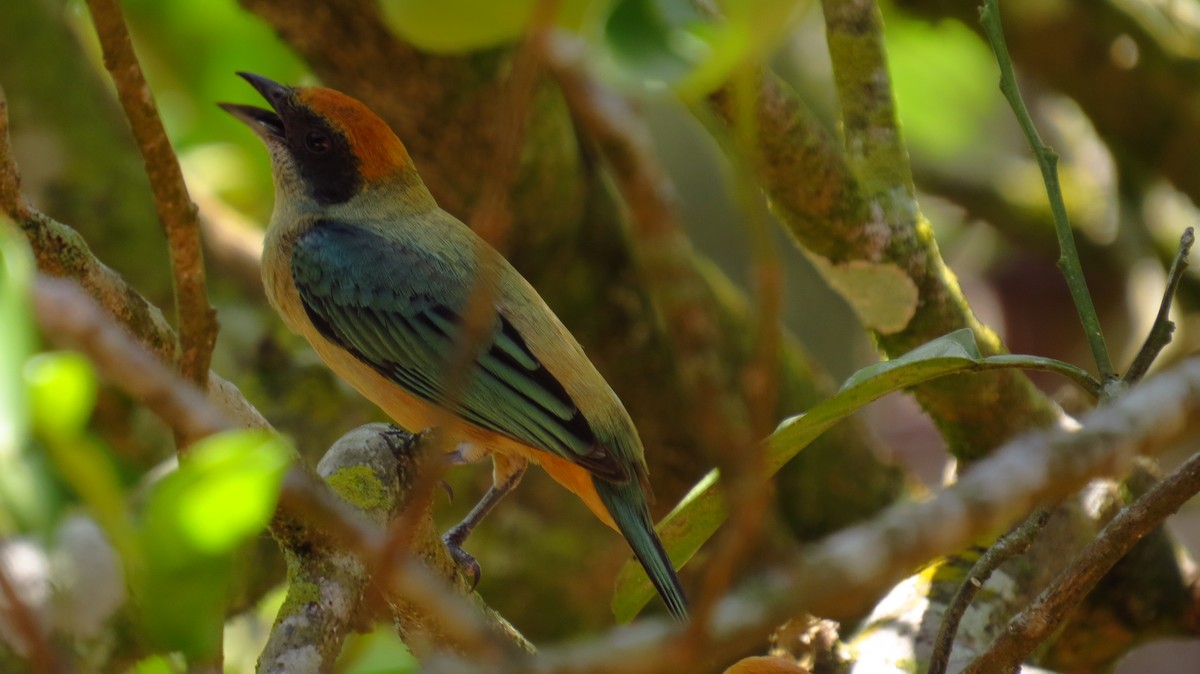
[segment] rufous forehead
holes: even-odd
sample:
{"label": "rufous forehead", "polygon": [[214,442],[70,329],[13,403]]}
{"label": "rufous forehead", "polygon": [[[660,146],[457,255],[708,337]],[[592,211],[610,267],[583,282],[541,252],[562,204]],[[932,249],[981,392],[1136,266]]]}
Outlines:
{"label": "rufous forehead", "polygon": [[296,89],[299,101],[328,121],[345,136],[360,165],[359,170],[363,178],[369,181],[378,179],[410,165],[411,161],[404,146],[387,124],[363,103],[343,93],[328,88],[309,87]]}

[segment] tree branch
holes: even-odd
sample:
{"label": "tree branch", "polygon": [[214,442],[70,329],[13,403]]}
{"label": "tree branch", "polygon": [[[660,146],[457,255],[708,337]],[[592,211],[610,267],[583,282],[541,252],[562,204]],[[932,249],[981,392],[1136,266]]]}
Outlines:
{"label": "tree branch", "polygon": [[[705,468],[695,457],[701,434],[677,412],[677,401],[688,398],[668,340],[645,295],[608,182],[597,177],[581,147],[558,89],[547,85],[537,91],[512,206],[514,220],[509,259],[531,281],[580,342],[631,413],[644,443],[658,501],[655,512],[663,512],[702,476]],[[326,83],[361,99],[390,123],[409,148],[424,180],[443,208],[465,220],[491,171],[500,86],[513,51],[506,47],[472,55],[432,56],[403,43],[389,32],[375,5],[354,0],[240,0],[243,5],[267,21]],[[789,521],[804,537],[826,532],[875,512],[903,489],[899,471],[877,459],[884,454],[869,436],[853,425],[840,427],[800,456],[783,491],[792,515]],[[780,375],[778,405],[764,412],[776,419],[814,404],[833,391],[832,383],[793,340],[785,340],[779,361],[769,364]],[[722,358],[743,365],[753,357],[753,336],[744,328],[753,317],[740,290],[702,256],[695,263],[718,302],[718,327],[730,349]],[[855,480],[817,479],[826,466],[854,463]]]}
{"label": "tree branch", "polygon": [[1000,565],[1012,558],[1027,552],[1036,536],[1043,531],[1051,515],[1051,509],[1041,505],[1023,522],[990,547],[972,567],[966,578],[955,593],[942,616],[942,622],[938,631],[927,674],[945,674],[960,623],[972,601]]}
{"label": "tree branch", "polygon": [[[213,402],[154,358],[121,329],[72,282],[39,275],[35,285],[35,313],[46,334],[64,346],[81,350],[117,387],[138,398],[180,434],[194,441],[234,426]],[[528,643],[500,617],[477,600],[470,604],[446,585],[455,577],[455,566],[425,512],[415,519],[420,535],[413,538],[413,549],[425,563],[407,556],[396,563],[402,568],[386,576],[385,594],[408,608],[396,620],[412,634],[437,636],[424,638],[429,649],[453,646],[468,653],[490,656],[515,648],[529,648]],[[308,469],[297,465],[288,472],[271,530],[281,546],[299,556],[332,537],[359,556],[364,569],[375,569],[384,555],[388,538],[381,527],[364,521]],[[361,471],[352,471],[339,482],[357,494],[373,492]],[[371,437],[365,432],[350,437],[334,456],[351,455]],[[358,577],[350,572],[335,579],[352,587]],[[274,644],[278,654],[294,643],[283,639]],[[388,512],[396,512],[400,506],[388,501]],[[440,578],[431,574],[427,563],[438,569]],[[241,397],[231,386],[224,393]],[[334,468],[346,468],[345,463],[333,463]],[[340,630],[336,620],[329,628]],[[460,582],[458,592],[466,591]]]}
{"label": "tree branch", "polygon": [[583,66],[587,54],[581,43],[563,33],[547,32],[541,37],[550,70],[558,82],[577,125],[598,150],[615,179],[630,215],[634,258],[648,296],[662,320],[683,380],[690,421],[700,430],[702,455],[720,467],[733,521],[708,565],[704,589],[693,607],[692,621],[699,626],[707,622],[707,612],[733,581],[738,567],[761,533],[769,502],[770,489],[763,488],[765,463],[737,377],[722,356],[728,349],[716,315],[716,304],[710,290],[695,266],[695,257],[676,208],[675,188],[657,161],[648,132],[626,99],[606,90],[587,73]]}
{"label": "tree branch", "polygon": [[821,0],[827,38],[840,105],[846,160],[866,197],[882,208],[882,216],[893,229],[912,227],[920,217],[908,155],[898,119],[883,36],[882,15],[875,0]]}
{"label": "tree branch", "polygon": [[18,591],[6,567],[7,558],[4,542],[0,540],[0,633],[0,642],[5,641],[4,636],[12,639],[10,644],[17,653],[27,658],[33,672],[41,674],[57,674],[65,671],[43,627],[42,622]]}
{"label": "tree branch", "polygon": [[199,225],[195,207],[188,195],[179,164],[158,114],[156,106],[133,49],[124,17],[117,0],[87,0],[104,55],[104,62],[112,77],[119,97],[144,160],[152,189],[158,214],[166,235],[174,279],[175,305],[179,327],[178,344],[179,367],[184,376],[201,387],[205,386],[218,329],[214,311],[208,303]]}
{"label": "tree branch", "polygon": [[[421,440],[387,424],[372,424],[353,430],[334,443],[316,469],[335,494],[290,476],[284,497],[314,517],[308,518],[313,532],[344,530],[348,521],[357,523],[355,536],[317,534],[304,546],[293,547],[288,559],[289,577],[288,593],[257,667],[259,672],[330,672],[340,654],[345,637],[359,625],[368,624],[374,618],[368,593],[376,582],[393,582],[379,575],[372,580],[371,563],[384,550],[382,532],[399,511],[412,504],[410,492],[419,462],[413,451]],[[480,659],[502,657],[511,643],[526,649],[533,648],[501,618],[477,602],[489,620],[484,622],[474,610],[461,611],[462,601],[446,593],[457,578],[452,564],[432,578],[428,566],[404,560],[393,587],[384,589],[402,637],[421,660],[437,651],[452,648]],[[442,547],[434,529],[427,527],[418,549],[429,550]],[[426,598],[417,602],[400,601],[415,591]],[[495,630],[502,630],[507,639],[500,641]],[[343,546],[343,539],[353,540],[353,546]]]}
{"label": "tree branch", "polygon": [[[946,333],[967,326],[974,331],[984,356],[1005,352],[998,336],[973,315],[952,273],[941,258],[929,225],[909,203],[906,218],[889,222],[882,204],[873,202],[844,159],[838,145],[792,90],[768,69],[761,74],[753,111],[758,143],[751,165],[784,224],[814,260],[819,271],[853,306],[865,328],[872,329],[883,352],[895,357]],[[998,371],[965,378],[947,378],[923,385],[914,392],[958,458],[976,459],[1028,427],[1051,425],[1059,414],[1053,404],[1021,372]],[[709,96],[707,107],[726,130],[736,129],[741,118],[729,85]],[[998,406],[1010,412],[1001,416],[991,412]]]}
{"label": "tree branch", "polygon": [[951,554],[992,531],[1012,524],[1037,504],[1061,499],[1098,477],[1119,475],[1128,470],[1138,453],[1155,453],[1200,427],[1200,358],[1192,358],[1132,389],[1129,393],[1087,415],[1077,430],[1059,428],[1016,438],[977,464],[962,479],[927,502],[895,505],[870,522],[843,530],[807,548],[784,572],[759,576],[752,585],[722,599],[715,609],[710,649],[702,653],[678,647],[679,642],[668,640],[669,629],[662,620],[646,620],[580,644],[542,650],[539,656],[500,668],[482,668],[462,662],[431,664],[426,670],[435,674],[515,673],[570,674],[611,672],[662,673],[694,671],[701,661],[715,660],[751,647],[776,625],[803,611],[836,619],[858,615],[885,590],[929,560]]}
{"label": "tree branch", "polygon": [[1043,641],[1056,631],[1068,617],[1070,613],[1100,581],[1109,570],[1141,540],[1160,526],[1167,516],[1171,515],[1200,490],[1200,452],[1124,509],[1102,529],[1095,541],[1079,554],[1070,566],[1024,610],[1010,621],[1005,629],[991,646],[965,670],[963,674],[988,674],[1012,671]]}

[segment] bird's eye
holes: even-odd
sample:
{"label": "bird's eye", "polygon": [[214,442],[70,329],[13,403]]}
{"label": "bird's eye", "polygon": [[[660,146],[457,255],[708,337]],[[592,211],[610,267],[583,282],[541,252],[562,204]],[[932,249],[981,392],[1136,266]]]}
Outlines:
{"label": "bird's eye", "polygon": [[305,143],[308,150],[316,154],[320,154],[326,152],[330,146],[329,138],[321,132],[313,131],[306,136]]}

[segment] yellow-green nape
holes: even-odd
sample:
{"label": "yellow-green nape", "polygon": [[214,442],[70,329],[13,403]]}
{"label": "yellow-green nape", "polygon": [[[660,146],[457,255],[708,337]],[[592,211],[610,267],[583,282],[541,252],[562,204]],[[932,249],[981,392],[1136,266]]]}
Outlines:
{"label": "yellow-green nape", "polygon": [[297,88],[297,96],[300,102],[325,119],[343,133],[359,162],[359,171],[363,179],[369,182],[382,179],[413,164],[403,144],[387,124],[364,104],[356,99],[332,89],[317,87]]}

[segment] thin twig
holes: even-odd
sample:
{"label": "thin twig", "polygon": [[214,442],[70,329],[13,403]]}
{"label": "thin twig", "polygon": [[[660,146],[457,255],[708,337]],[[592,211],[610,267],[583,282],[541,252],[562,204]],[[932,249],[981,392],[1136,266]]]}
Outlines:
{"label": "thin twig", "polygon": [[1145,340],[1123,378],[1124,384],[1133,385],[1142,379],[1158,355],[1170,342],[1176,326],[1169,318],[1170,310],[1179,284],[1188,266],[1188,256],[1195,239],[1193,227],[1187,227],[1181,238],[1177,251],[1167,276],[1167,282],[1156,318]]}
{"label": "thin twig", "polygon": [[[117,273],[96,258],[80,235],[73,228],[52,219],[30,207],[20,193],[20,179],[11,150],[6,102],[0,89],[0,206],[20,227],[31,247],[39,270],[47,275],[74,279],[100,307],[141,345],[162,361],[169,362],[175,354],[177,335],[164,318],[161,311],[133,288]],[[212,399],[229,418],[246,427],[269,427],[264,418],[232,384],[210,371],[206,388]]]}
{"label": "thin twig", "polygon": [[1097,477],[1119,475],[1126,471],[1138,454],[1158,452],[1200,426],[1200,358],[1194,358],[1139,385],[1120,398],[1089,413],[1075,430],[1062,428],[1022,436],[997,449],[956,483],[926,502],[895,505],[871,521],[842,530],[808,547],[783,573],[759,575],[749,586],[722,599],[714,611],[709,648],[702,653],[678,649],[662,642],[669,628],[664,620],[648,619],[582,643],[541,650],[537,658],[523,659],[508,667],[480,667],[462,662],[428,667],[430,674],[503,674],[522,672],[545,674],[620,672],[624,674],[690,672],[700,667],[698,657],[712,662],[754,648],[775,626],[802,611],[838,619],[862,614],[891,586],[928,561],[961,550],[979,537],[1015,522],[1038,504],[1062,499]]}
{"label": "thin twig", "polygon": [[1009,559],[1027,552],[1036,536],[1043,530],[1051,515],[1051,509],[1046,506],[1039,506],[1026,520],[995,543],[977,560],[949,603],[944,613],[931,656],[928,674],[942,674],[946,672],[959,625],[974,598],[983,587],[997,568]]}
{"label": "thin twig", "polygon": [[[746,402],[731,392],[739,390],[722,354],[726,352],[715,314],[715,302],[693,262],[692,249],[679,216],[674,186],[657,160],[649,134],[627,100],[597,83],[585,70],[586,49],[578,40],[559,31],[547,31],[542,39],[548,65],[559,84],[576,123],[592,142],[612,173],[630,214],[634,257],[646,289],[670,339],[685,389],[689,391],[688,413],[704,442],[705,458],[715,459],[729,478],[723,485],[754,484],[754,488],[729,495],[733,513],[745,514],[713,556],[702,592],[692,607],[693,625],[702,626],[715,599],[722,595],[734,578],[735,572],[761,531],[770,491],[762,488],[764,469],[755,470],[756,456],[761,460],[761,448],[755,443]],[[738,481],[740,475],[752,471],[753,478]]]}
{"label": "thin twig", "polygon": [[55,651],[36,614],[21,596],[14,585],[4,562],[3,548],[0,544],[0,610],[0,617],[14,633],[13,637],[23,646],[32,671],[42,674],[56,674],[65,671]]}
{"label": "thin twig", "polygon": [[[19,177],[9,151],[6,109],[0,96],[0,195],[5,199],[0,205],[19,222],[34,250],[40,270],[68,276],[80,282],[82,289],[66,280],[40,276],[35,283],[35,309],[47,335],[84,352],[108,379],[135,398],[140,398],[175,431],[194,440],[233,426],[271,428],[236,387],[211,372],[208,378],[208,398],[161,364],[161,358],[175,342],[175,335],[158,310],[92,255],[80,237],[70,228],[28,208],[20,198]],[[464,610],[443,608],[444,595],[454,594],[440,588],[444,583],[430,584],[428,571],[411,571],[420,565],[410,561],[400,576],[409,576],[412,581],[397,581],[395,587],[411,594],[405,598],[433,619],[451,610],[453,623]],[[302,546],[306,542],[292,534],[306,523],[301,515],[281,506],[271,527],[283,545]],[[335,532],[355,526],[346,520],[327,517],[317,528]],[[291,479],[309,483],[317,478],[300,468],[293,469]],[[503,621],[490,611],[491,620]]]}
{"label": "thin twig", "polygon": [[[142,399],[149,408],[180,434],[195,440],[232,427],[224,413],[191,384],[169,369],[129,336],[73,282],[39,275],[35,283],[34,312],[45,333],[64,346],[79,350],[89,357],[105,377],[134,398]],[[346,537],[346,542],[367,561],[367,568],[375,568],[383,557],[384,533],[354,518],[358,515],[344,503],[330,507],[328,499],[336,499],[325,484],[301,466],[289,470],[272,529],[282,545],[300,547],[309,543],[303,536],[316,532]],[[481,624],[477,613],[474,624],[462,617],[475,609],[414,560],[405,562],[402,571],[381,575],[385,580],[392,575],[387,587],[420,608],[432,620],[448,612],[456,625]],[[463,649],[478,643],[477,637],[461,636]],[[505,633],[505,629],[486,627],[493,634]],[[498,624],[498,616],[490,612],[491,623]],[[440,548],[440,541],[427,542]],[[455,627],[446,631],[453,636]]]}
{"label": "thin twig", "polygon": [[[758,161],[758,127],[752,114],[758,93],[756,73],[760,62],[741,65],[728,83],[737,105],[743,112],[733,126],[734,141],[739,147],[739,161],[734,161],[734,189],[745,220],[750,245],[756,305],[754,348],[750,359],[732,390],[744,393],[744,400],[727,393],[725,422],[730,436],[716,454],[731,508],[730,522],[715,542],[697,601],[702,610],[711,610],[735,581],[736,575],[763,536],[773,502],[773,473],[767,466],[765,444],[757,441],[771,433],[776,413],[780,348],[782,337],[780,324],[782,271],[758,189],[748,167]],[[706,635],[697,628],[690,631],[688,647],[703,648]]]}
{"label": "thin twig", "polygon": [[1042,141],[1019,91],[1012,62],[1006,46],[998,6],[999,0],[984,0],[980,13],[980,21],[994,52],[1000,71],[1000,89],[1009,103],[1035,155],[1045,183],[1053,217],[1060,250],[1058,265],[1065,278],[1095,360],[1099,377],[1106,389],[1118,379],[1110,360],[1098,317],[1088,290],[1063,199],[1057,171],[1058,155]]}
{"label": "thin twig", "polygon": [[[510,193],[519,175],[521,150],[529,120],[533,96],[542,73],[542,59],[528,37],[517,50],[508,80],[505,104],[499,112],[494,139],[494,170],[485,182],[468,224],[480,237],[479,246],[490,245],[503,253],[511,221]],[[479,345],[488,339],[496,318],[496,294],[500,285],[495,278],[500,272],[500,268],[485,262],[490,258],[481,249],[476,257],[480,261],[462,317],[462,331],[443,375],[445,400],[431,426],[435,428],[449,428],[453,417],[453,402],[461,396],[469,383]],[[406,538],[414,529],[415,518],[425,511],[432,499],[447,463],[440,461],[425,461],[411,488],[410,506],[396,519],[375,573],[379,574],[378,582],[385,585],[392,570],[401,567],[395,562],[404,555],[411,542]],[[535,28],[546,24],[553,19],[554,0],[539,0],[530,23]],[[452,450],[450,433],[434,434],[434,455],[440,456]]]}
{"label": "thin twig", "polygon": [[204,389],[218,329],[214,311],[209,304],[205,284],[205,273],[196,208],[189,198],[179,164],[158,114],[156,106],[133,48],[123,14],[117,0],[87,0],[104,56],[104,63],[110,73],[143,158],[154,196],[156,209],[167,239],[173,276],[178,328],[179,368],[186,378]]}
{"label": "thin twig", "polygon": [[34,311],[43,332],[58,345],[85,353],[105,378],[116,383],[130,395],[144,404],[180,435],[191,442],[233,427],[222,413],[196,387],[187,385],[120,327],[74,282],[38,274],[34,286]]}
{"label": "thin twig", "polygon": [[1200,453],[1196,453],[1172,473],[1123,510],[1101,530],[1096,539],[1074,559],[1071,565],[1024,610],[1010,621],[1006,628],[991,646],[965,670],[963,674],[987,674],[1010,671],[1025,659],[1035,647],[1051,635],[1112,567],[1145,536],[1158,528],[1164,519],[1175,512],[1200,490]]}
{"label": "thin twig", "polygon": [[9,125],[8,104],[4,90],[0,86],[0,211],[6,213],[15,220],[21,221],[28,218],[28,207],[21,193],[21,186],[20,175],[11,152]]}

